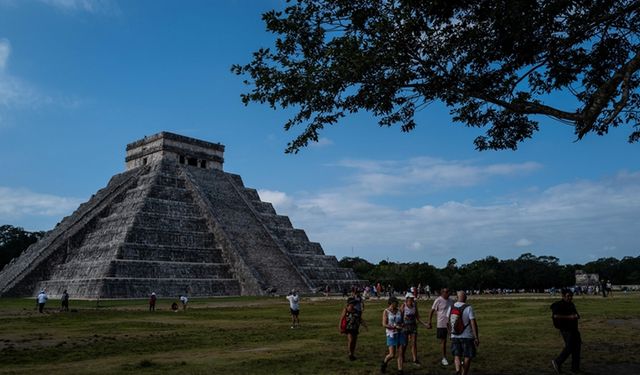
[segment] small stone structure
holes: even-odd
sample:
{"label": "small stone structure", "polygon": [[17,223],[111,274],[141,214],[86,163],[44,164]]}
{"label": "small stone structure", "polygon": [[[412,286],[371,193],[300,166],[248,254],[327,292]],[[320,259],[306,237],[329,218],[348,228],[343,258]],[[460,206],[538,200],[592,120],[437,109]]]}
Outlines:
{"label": "small stone structure", "polygon": [[309,241],[304,231],[293,227],[288,217],[277,214],[270,203],[262,202],[255,189],[245,187],[240,176],[222,171],[224,146],[167,132],[162,132],[127,145],[126,171],[112,177],[108,185],[97,193],[0,272],[0,296],[32,296],[45,287],[51,296],[59,296],[65,288],[75,298],[143,298],[154,292],[161,296],[175,296],[186,293],[192,296],[237,295],[262,295],[274,290],[282,293],[290,289],[308,292],[328,285],[335,290],[362,284],[351,269],[340,268],[335,257],[325,255],[319,243]]}

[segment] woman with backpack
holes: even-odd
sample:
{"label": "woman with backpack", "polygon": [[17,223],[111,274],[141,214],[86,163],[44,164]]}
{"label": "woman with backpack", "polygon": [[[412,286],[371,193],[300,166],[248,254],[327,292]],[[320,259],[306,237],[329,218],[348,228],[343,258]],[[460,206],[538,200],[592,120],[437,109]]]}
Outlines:
{"label": "woman with backpack", "polygon": [[388,300],[388,307],[383,311],[382,320],[382,325],[385,329],[387,346],[389,350],[382,363],[380,369],[382,373],[386,372],[387,365],[393,358],[397,357],[398,374],[403,374],[404,350],[407,344],[403,329],[403,324],[404,318],[402,312],[398,307],[398,301],[395,296],[391,296]]}
{"label": "woman with backpack", "polygon": [[339,329],[342,334],[346,334],[349,358],[352,361],[356,359],[355,355],[355,351],[359,329],[361,323],[365,328],[367,324],[363,321],[360,313],[355,306],[357,302],[354,298],[348,298],[346,307],[343,310],[341,316]]}

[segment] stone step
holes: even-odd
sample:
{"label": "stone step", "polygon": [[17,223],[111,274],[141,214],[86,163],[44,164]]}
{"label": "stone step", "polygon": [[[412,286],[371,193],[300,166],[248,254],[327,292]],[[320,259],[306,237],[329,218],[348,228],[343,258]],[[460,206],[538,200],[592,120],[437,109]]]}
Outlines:
{"label": "stone step", "polygon": [[304,243],[309,241],[305,231],[301,229],[291,228],[287,228],[279,227],[277,228],[272,228],[272,232],[280,239],[283,241]]}
{"label": "stone step", "polygon": [[130,260],[120,260],[93,261],[87,262],[76,262],[68,263],[56,266],[51,272],[50,280],[67,279],[86,279],[97,278],[102,275],[106,277],[129,278],[129,277],[148,278],[211,279],[222,279],[231,278],[228,265],[223,263],[169,262]]}
{"label": "stone step", "polygon": [[201,214],[200,209],[192,202],[178,202],[180,201],[162,199],[147,197],[143,202],[142,210],[145,212],[157,213],[172,216],[185,216],[189,215],[198,216]]}
{"label": "stone step", "polygon": [[244,194],[246,199],[250,201],[260,201],[260,198],[258,194],[256,189],[250,188],[244,188],[239,190]]}
{"label": "stone step", "polygon": [[286,216],[270,214],[271,213],[264,213],[260,214],[260,218],[266,226],[267,225],[270,229],[280,228],[285,229],[293,229],[290,219]]}
{"label": "stone step", "polygon": [[[109,296],[109,298],[148,298],[151,293],[155,292],[159,298],[177,297],[183,294],[187,294],[191,297],[202,297],[228,295],[241,295],[239,282],[234,279],[186,279],[160,278],[156,279],[138,278],[101,278],[99,279],[79,279],[51,280],[38,283],[36,290],[46,288],[49,294],[54,297],[61,295],[63,290],[67,290],[72,301],[77,296],[83,296],[83,298],[92,298],[102,296]],[[146,308],[146,305],[140,307]]]}
{"label": "stone step", "polygon": [[338,262],[335,256],[331,256],[318,254],[292,254],[290,255],[295,264],[300,266],[313,267],[320,267],[339,268]]}
{"label": "stone step", "polygon": [[174,260],[180,262],[198,262],[223,263],[223,257],[220,249],[208,247],[181,247],[158,245],[148,245],[144,244],[124,243],[118,251],[118,259],[145,260],[150,260],[167,261]]}
{"label": "stone step", "polygon": [[276,212],[272,204],[268,202],[252,201],[254,202],[251,202],[255,210],[260,213],[265,214],[271,214],[275,216]]}
{"label": "stone step", "polygon": [[135,222],[133,226],[134,231],[137,228],[165,230],[170,227],[172,231],[185,232],[208,232],[207,222],[204,218],[196,216],[170,216],[155,213],[139,212],[135,218]]}
{"label": "stone step", "polygon": [[128,232],[124,242],[137,243],[149,245],[164,245],[182,247],[215,247],[215,240],[213,233],[203,232],[178,231],[151,229],[136,227],[135,230]]}
{"label": "stone step", "polygon": [[223,263],[209,263],[181,262],[163,261],[165,262],[151,261],[127,260],[115,260],[112,264],[108,277],[129,277],[160,278],[195,279],[226,279],[231,278],[228,265]]}
{"label": "stone step", "polygon": [[283,245],[288,252],[292,254],[320,255],[324,255],[324,252],[320,244],[316,242],[303,242],[295,241],[285,240],[281,241]]}
{"label": "stone step", "polygon": [[147,188],[147,197],[152,198],[162,199],[176,201],[191,203],[193,200],[190,192],[184,188],[173,187],[157,185],[154,184]]}

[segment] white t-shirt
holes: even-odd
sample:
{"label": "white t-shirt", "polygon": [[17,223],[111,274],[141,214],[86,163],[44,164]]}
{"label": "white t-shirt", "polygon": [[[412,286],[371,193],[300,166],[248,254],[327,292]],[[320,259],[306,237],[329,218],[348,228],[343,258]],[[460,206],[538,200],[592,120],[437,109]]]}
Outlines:
{"label": "white t-shirt", "polygon": [[183,305],[186,305],[188,302],[188,297],[184,296],[181,296],[180,299]]}
{"label": "white t-shirt", "polygon": [[447,328],[449,319],[449,310],[453,303],[452,299],[445,299],[440,295],[434,302],[432,306],[432,310],[435,310],[437,314],[437,328]]}
{"label": "white t-shirt", "polygon": [[293,310],[299,310],[299,296],[295,295],[290,295],[286,297],[290,304],[290,308]]}
{"label": "white t-shirt", "polygon": [[38,303],[46,303],[48,299],[48,297],[46,293],[40,293],[37,297]]}
{"label": "white t-shirt", "polygon": [[[462,315],[463,323],[465,326],[465,330],[460,335],[456,335],[453,333],[451,333],[451,338],[467,338],[471,339],[474,338],[473,333],[470,321],[475,320],[475,316],[474,311],[472,306],[467,304],[464,310]],[[460,302],[456,302],[453,306],[457,307],[461,307],[464,303]],[[450,316],[451,308],[449,308],[446,314],[448,318]]]}

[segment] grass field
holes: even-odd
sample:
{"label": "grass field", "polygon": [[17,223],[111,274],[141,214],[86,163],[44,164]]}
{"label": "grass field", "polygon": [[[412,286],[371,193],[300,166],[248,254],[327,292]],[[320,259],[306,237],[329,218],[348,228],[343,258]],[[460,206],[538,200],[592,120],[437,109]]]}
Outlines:
{"label": "grass field", "polygon": [[[378,374],[380,362],[386,352],[383,329],[380,325],[381,312],[385,306],[383,300],[367,300],[365,316],[370,328],[361,332],[355,362],[347,360],[346,339],[337,332],[338,320],[344,299],[303,298],[301,305],[301,329],[290,329],[287,301],[283,298],[230,297],[210,299],[192,299],[188,312],[169,312],[170,300],[159,300],[157,312],[150,313],[144,300],[101,301],[98,308],[95,301],[71,301],[72,312],[62,313],[57,311],[59,301],[48,301],[46,314],[39,314],[32,299],[0,299],[0,374],[40,373],[49,374],[171,374]],[[562,349],[562,339],[551,324],[549,304],[558,299],[545,296],[501,297],[473,297],[468,300],[475,308],[482,342],[472,366],[472,374],[551,374],[550,360]],[[580,327],[584,343],[582,352],[584,372],[588,374],[640,374],[640,294],[618,294],[612,298],[578,296],[573,299],[582,317]],[[424,366],[418,368],[410,364],[405,366],[405,374],[453,374],[453,366],[440,367],[435,331],[421,328],[419,338],[419,356]],[[423,319],[427,319],[432,300],[419,302]],[[395,364],[391,363],[388,371],[395,374]]]}

